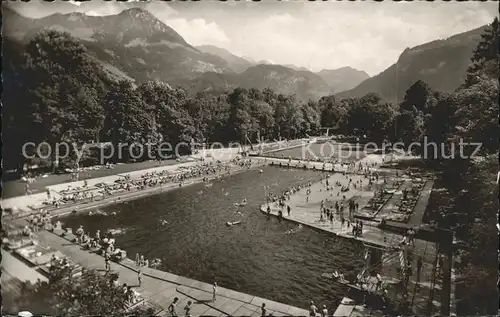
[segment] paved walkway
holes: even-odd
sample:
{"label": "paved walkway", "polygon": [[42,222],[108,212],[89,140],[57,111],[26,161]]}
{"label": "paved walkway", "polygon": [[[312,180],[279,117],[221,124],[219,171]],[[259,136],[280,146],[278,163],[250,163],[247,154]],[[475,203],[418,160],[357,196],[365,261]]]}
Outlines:
{"label": "paved walkway", "polygon": [[[376,222],[364,221],[362,237],[355,237],[352,233],[352,227],[348,228],[346,224],[342,225],[339,219],[327,220],[320,222],[320,211],[321,201],[327,199],[334,202],[340,200],[344,194],[347,201],[354,197],[359,204],[360,211],[368,202],[369,198],[373,197],[373,191],[367,188],[348,191],[340,194],[340,186],[335,186],[333,190],[326,191],[325,180],[312,184],[308,201],[305,188],[295,194],[286,202],[291,208],[291,213],[288,217],[286,209],[283,209],[283,217],[284,221],[290,221],[345,238],[354,240],[376,248],[381,248],[385,250],[382,260],[384,264],[380,273],[383,278],[394,281],[401,279],[400,271],[401,265],[398,253],[398,246],[403,239],[402,235],[385,231],[379,228]],[[415,239],[415,245],[410,247],[410,253],[414,255],[411,259],[413,270],[416,271],[418,257],[422,258],[423,263],[418,282],[416,273],[412,274],[408,287],[408,293],[410,297],[415,311],[422,315],[427,311],[429,306],[428,301],[431,297],[431,306],[434,311],[440,306],[441,293],[440,292],[442,280],[433,278],[437,259],[437,247],[435,243],[423,240]],[[367,316],[374,313],[361,306],[346,305],[337,316]],[[363,178],[365,186],[368,182],[363,176],[352,174],[345,176],[340,173],[330,175],[329,181],[331,185],[338,181],[346,186],[349,177],[354,182]],[[417,207],[425,209],[433,182],[428,182],[418,200]],[[278,216],[279,207],[275,203],[271,203],[271,215]],[[369,155],[364,159],[380,164],[375,155]],[[267,204],[262,204],[261,209],[262,213],[267,213]],[[343,217],[348,218],[346,210]],[[384,181],[380,180],[379,184]]]}
{"label": "paved walkway", "polygon": [[[324,165],[325,171],[330,172],[337,172],[341,173],[344,172],[351,173],[351,170],[347,169],[347,165],[328,163],[319,162],[313,161],[307,161],[296,159],[266,157],[262,156],[258,156],[253,158],[265,161],[266,163],[278,165],[281,163],[283,167],[299,168],[303,169],[305,165],[305,169],[315,169],[321,171]],[[355,162],[361,162],[371,164],[377,164],[372,169],[372,171],[376,171],[380,169],[380,165],[393,159],[392,155],[386,155],[384,158],[380,155],[368,155],[362,159]]]}
{"label": "paved walkway", "polygon": [[335,317],[362,317],[369,316],[380,317],[385,315],[380,311],[375,311],[356,302],[348,297],[344,297],[339,305],[333,315]]}
{"label": "paved walkway", "polygon": [[15,257],[9,252],[1,248],[2,260],[2,269],[1,267],[2,275],[2,285],[5,285],[11,278],[15,278],[19,280],[24,282],[28,281],[34,283],[39,280],[44,281],[48,281],[48,279],[33,268],[30,267],[22,261]]}
{"label": "paved walkway", "polygon": [[[132,173],[128,173],[87,180],[87,191],[95,193],[94,199],[89,198],[77,201],[76,203],[69,202],[56,209],[51,205],[43,205],[47,200],[47,193],[42,193],[25,196],[20,196],[3,200],[1,205],[4,209],[16,207],[14,218],[20,218],[25,217],[32,213],[37,213],[37,209],[34,209],[35,205],[39,207],[46,206],[44,209],[50,211],[52,216],[64,214],[71,212],[77,207],[80,211],[101,206],[125,201],[178,188],[179,184],[175,182],[166,183],[158,186],[141,189],[133,187],[130,191],[123,190],[112,195],[103,197],[96,194],[102,189],[95,184],[103,183],[112,184],[116,180],[121,179]],[[177,173],[179,168],[185,168],[197,164],[192,162],[180,165],[174,165],[138,171],[133,172],[132,179],[136,179],[147,172],[167,170],[173,174]],[[83,180],[76,182],[50,186],[52,197],[60,197],[59,191],[67,189],[74,189],[81,188],[84,184]],[[183,182],[183,186],[199,183],[203,181],[203,176],[189,179]],[[241,167],[236,165],[232,165],[230,171],[233,174],[245,171],[247,167]],[[225,170],[215,175],[208,176],[209,180],[226,175]],[[251,166],[255,167],[255,163]],[[257,161],[261,164],[263,162]]]}
{"label": "paved walkway", "polygon": [[[142,285],[138,287],[137,275],[134,261],[126,259],[118,263],[111,262],[111,270],[119,274],[119,282],[136,287],[137,291],[147,300],[166,310],[176,296],[180,299],[177,308],[181,310],[190,299],[194,305],[191,312],[195,316],[201,315],[220,316],[235,316],[239,315],[252,316],[260,316],[260,306],[265,303],[268,310],[274,316],[297,315],[307,315],[307,311],[299,308],[231,290],[218,286],[216,302],[212,302],[212,285],[158,270],[147,268],[142,269],[143,274]],[[70,242],[50,232],[43,231],[38,234],[41,243],[61,252],[67,256],[74,262],[90,269],[104,270],[104,257],[84,250],[78,245]]]}
{"label": "paved walkway", "polygon": [[[29,211],[32,209],[28,206],[37,206],[42,204],[47,201],[47,192],[29,195],[17,196],[12,198],[2,199],[2,208],[5,209],[15,207],[22,211]],[[88,187],[93,187],[99,183],[112,183],[119,179],[123,179],[124,175],[134,173],[134,176],[141,175],[146,172],[167,170],[172,172],[179,168],[184,166],[186,167],[193,166],[196,162],[190,162],[186,163],[182,163],[174,165],[160,166],[128,173],[120,173],[102,177],[87,179]],[[51,192],[51,196],[58,198],[60,197],[59,192],[64,189],[81,187],[85,184],[82,179],[81,181],[77,181],[46,186]]]}
{"label": "paved walkway", "polygon": [[[341,201],[344,195],[346,202],[352,198],[359,202],[359,211],[367,204],[369,200],[374,194],[374,189],[367,189],[368,180],[363,175],[351,174],[345,176],[340,173],[335,173],[330,175],[329,182],[331,186],[338,181],[344,185],[348,185],[348,179],[351,178],[353,183],[359,180],[363,180],[363,188],[352,189],[347,192],[342,193],[339,186],[335,186],[331,191],[326,190],[325,180],[315,183],[308,187],[311,191],[308,201],[305,188],[293,195],[286,203],[291,206],[291,212],[290,216],[286,215],[286,209],[283,214],[285,219],[348,238],[386,246],[390,242],[400,241],[403,236],[387,233],[373,225],[364,224],[362,237],[355,238],[352,234],[352,227],[347,228],[347,223],[342,226],[340,219],[335,218],[333,221],[327,220],[320,222],[320,211],[321,201],[328,199],[330,202]],[[359,161],[363,163],[368,163],[382,164],[382,158],[378,155],[370,155]],[[280,208],[274,203],[270,205],[272,215],[277,216]],[[267,203],[261,206],[261,212],[267,213]],[[322,166],[324,163],[314,162],[310,162],[313,164]],[[378,184],[373,186],[375,188],[384,182],[380,179]],[[344,216],[347,220],[348,216],[346,209]],[[388,242],[384,243],[384,237]]]}

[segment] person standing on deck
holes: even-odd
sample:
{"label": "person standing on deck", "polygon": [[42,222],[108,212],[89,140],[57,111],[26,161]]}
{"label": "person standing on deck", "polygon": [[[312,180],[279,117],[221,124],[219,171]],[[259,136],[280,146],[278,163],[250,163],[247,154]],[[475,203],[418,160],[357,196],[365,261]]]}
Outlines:
{"label": "person standing on deck", "polygon": [[291,208],[288,204],[287,206],[287,212],[289,218],[290,216]]}
{"label": "person standing on deck", "polygon": [[314,301],[311,301],[310,303],[309,312],[309,316],[314,317],[318,316],[317,315],[317,308],[314,303]]}
{"label": "person standing on deck", "polygon": [[330,316],[328,314],[328,309],[327,311],[326,305],[323,305],[321,313],[321,317],[326,317]]}
{"label": "person standing on deck", "polygon": [[141,286],[142,278],[142,271],[140,266],[139,265],[137,273],[138,284],[139,288]]}
{"label": "person standing on deck", "polygon": [[213,302],[217,301],[216,300],[217,286],[217,282],[214,282],[213,287]]}
{"label": "person standing on deck", "polygon": [[107,251],[104,253],[105,263],[105,268],[106,274],[109,273],[110,269],[110,257],[108,252]]}
{"label": "person standing on deck", "polygon": [[267,316],[267,312],[265,303],[262,303],[261,310],[261,316],[263,317]]}
{"label": "person standing on deck", "polygon": [[168,310],[168,314],[169,312],[170,316],[177,316],[176,307],[177,304],[179,300],[178,297],[175,297],[173,302],[169,305]]}
{"label": "person standing on deck", "polygon": [[185,315],[187,317],[192,317],[192,315],[190,313],[192,302],[193,301],[188,301],[186,306],[184,307]]}

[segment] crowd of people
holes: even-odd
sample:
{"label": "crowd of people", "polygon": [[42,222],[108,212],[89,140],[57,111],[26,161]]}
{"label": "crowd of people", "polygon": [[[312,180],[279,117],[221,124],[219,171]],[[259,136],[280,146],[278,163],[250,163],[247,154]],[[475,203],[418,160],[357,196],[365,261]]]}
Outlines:
{"label": "crowd of people", "polygon": [[[332,181],[330,174],[324,173],[321,177],[321,181],[322,185],[319,191],[331,192],[330,196],[321,201],[319,218],[318,222],[322,223],[330,221],[333,226],[334,221],[339,221],[341,226],[349,228],[354,237],[361,237],[363,232],[363,223],[359,220],[354,221],[354,214],[359,211],[360,207],[359,203],[355,198],[348,199],[346,193],[354,189],[361,189],[365,187],[372,188],[372,185],[379,180],[380,176],[378,172],[372,170],[373,163],[349,163],[349,168],[354,168],[365,177],[354,180],[351,174],[343,172],[343,178]],[[304,189],[306,202],[308,204],[311,193],[312,181],[305,182],[307,183],[297,185],[285,190],[279,196],[269,192],[267,199],[267,214],[271,215],[271,204],[274,203],[278,209],[278,217],[281,221],[285,210],[290,217],[291,209],[289,202],[292,195]],[[333,198],[335,190],[338,198]]]}
{"label": "crowd of people", "polygon": [[149,259],[145,258],[144,255],[142,255],[136,252],[135,263],[137,267],[156,268],[160,265],[161,265],[161,259],[155,259],[150,262]]}
{"label": "crowd of people", "polygon": [[35,233],[42,229],[49,229],[53,226],[52,225],[50,221],[51,217],[50,211],[44,210],[46,209],[41,209],[38,213],[29,215],[27,220],[28,224],[23,229],[23,230],[22,234],[26,236],[31,236],[30,237]]}
{"label": "crowd of people", "polygon": [[312,301],[310,302],[309,311],[309,316],[312,317],[319,317],[317,316],[325,317],[330,316],[330,315],[326,306],[327,305],[322,305],[321,309],[317,309],[319,308],[315,305],[314,301]]}
{"label": "crowd of people", "polygon": [[244,168],[251,168],[254,162],[250,159],[246,159],[241,157],[237,157],[232,160],[225,162],[218,161],[212,162],[206,162],[186,167],[180,167],[174,172],[166,170],[147,172],[133,179],[130,175],[126,175],[122,178],[118,179],[112,184],[107,184],[101,183],[90,187],[85,179],[82,186],[72,188],[71,186],[59,192],[60,197],[52,196],[50,190],[47,190],[47,199],[46,204],[51,205],[57,208],[68,202],[75,203],[85,200],[93,201],[97,198],[104,198],[112,196],[116,194],[131,191],[134,189],[141,190],[149,188],[162,186],[168,184],[178,184],[180,188],[186,182],[193,179],[200,178],[204,181],[208,181],[211,178],[221,177],[225,174],[230,174],[233,167]]}

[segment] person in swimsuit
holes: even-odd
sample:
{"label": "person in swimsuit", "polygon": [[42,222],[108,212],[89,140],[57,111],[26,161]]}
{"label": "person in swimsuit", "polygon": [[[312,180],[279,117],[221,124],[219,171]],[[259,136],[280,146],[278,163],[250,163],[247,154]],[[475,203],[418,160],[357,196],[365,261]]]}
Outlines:
{"label": "person in swimsuit", "polygon": [[168,309],[168,313],[172,316],[177,316],[176,310],[176,306],[179,300],[178,297],[175,297],[173,302],[169,305]]}
{"label": "person in swimsuit", "polygon": [[265,303],[262,303],[261,310],[261,316],[263,317],[267,316],[267,312]]}
{"label": "person in swimsuit", "polygon": [[317,315],[317,308],[312,300],[310,303],[309,314],[309,316],[314,317],[318,316]]}
{"label": "person in swimsuit", "polygon": [[137,275],[138,280],[138,284],[139,288],[141,286],[142,278],[142,271],[140,265],[138,268]]}
{"label": "person in swimsuit", "polygon": [[192,302],[190,301],[188,301],[186,306],[184,307],[185,315],[187,317],[192,317],[192,315],[190,313]]}
{"label": "person in swimsuit", "polygon": [[323,305],[322,309],[321,314],[322,317],[327,317],[328,315],[328,311],[326,307],[326,305]]}
{"label": "person in swimsuit", "polygon": [[217,282],[214,282],[213,287],[213,302],[217,301],[216,300],[217,284]]}

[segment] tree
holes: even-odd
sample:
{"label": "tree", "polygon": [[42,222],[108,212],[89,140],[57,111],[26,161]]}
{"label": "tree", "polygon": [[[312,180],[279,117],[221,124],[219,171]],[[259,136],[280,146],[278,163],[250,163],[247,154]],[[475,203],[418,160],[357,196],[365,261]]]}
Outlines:
{"label": "tree", "polygon": [[424,130],[424,116],[422,112],[415,108],[411,110],[405,110],[401,112],[396,116],[395,121],[395,127],[397,138],[398,140],[402,140],[405,145],[408,145],[413,142],[420,142],[423,136]]}
{"label": "tree", "polygon": [[[268,138],[272,137],[272,134],[274,127],[275,122],[274,117],[274,110],[271,105],[259,98],[252,100],[250,106],[250,110],[252,117],[256,119],[258,126],[257,130],[262,138],[263,137]],[[254,97],[258,97],[258,95],[254,95]]]}
{"label": "tree", "polygon": [[24,67],[25,58],[23,55],[24,51],[24,47],[16,42],[4,36],[3,41],[3,58],[2,62],[3,66],[2,74],[3,80],[2,111],[2,129],[4,134],[10,137],[3,137],[3,169],[8,170],[15,168],[21,171],[25,160],[22,154],[22,147],[26,142],[33,141],[33,136],[37,136],[33,132],[30,104],[26,94],[28,81],[30,80]]}
{"label": "tree", "polygon": [[[455,114],[457,101],[455,95],[451,94],[438,94],[437,102],[433,107],[429,109],[429,113],[425,117],[424,127],[425,135],[428,139],[428,142],[433,142],[438,145],[438,147],[451,141],[453,137],[453,132],[455,132],[456,120]],[[429,146],[427,150],[429,159],[434,158],[441,160],[441,148],[437,149],[437,153],[434,152],[434,147]]]}
{"label": "tree", "polygon": [[[59,274],[49,282],[23,283],[21,287],[21,296],[9,299],[7,310],[12,311],[19,311],[27,307],[29,307],[38,314],[76,316],[86,316],[93,315],[108,316],[125,313],[127,305],[127,295],[123,290],[121,286],[115,286],[110,278],[101,275],[97,272],[92,270],[86,270],[81,276],[75,277],[68,274]],[[139,315],[144,315],[145,311],[139,308],[134,311]]]}
{"label": "tree", "polygon": [[35,35],[24,48],[24,53],[21,58],[10,59],[12,68],[11,77],[12,83],[6,84],[17,90],[18,98],[8,97],[6,109],[10,109],[15,104],[19,111],[7,111],[8,122],[18,122],[27,129],[19,134],[17,141],[32,142],[36,143],[47,142],[54,148],[55,144],[62,141],[80,143],[99,140],[99,133],[103,126],[104,117],[101,105],[101,98],[109,81],[107,77],[98,66],[89,56],[84,46],[67,33],[50,30],[42,30]]}
{"label": "tree", "polygon": [[[458,107],[454,117],[457,123],[457,128],[456,133],[458,137],[462,137],[468,142],[482,143],[482,152],[493,153],[498,151],[498,142],[499,138],[498,129],[498,98],[499,84],[498,79],[482,77],[480,81],[472,85],[457,92],[456,97]],[[474,150],[470,147],[469,150]]]}
{"label": "tree", "polygon": [[318,106],[321,111],[321,126],[326,127],[339,127],[343,125],[347,118],[347,108],[345,102],[341,102],[337,103],[334,96],[329,96],[327,97],[323,97],[318,101]]}
{"label": "tree", "polygon": [[297,138],[302,136],[301,132],[304,119],[303,116],[300,105],[299,105],[294,96],[290,96],[278,95],[277,100],[275,111],[275,120],[278,130],[278,134],[289,139]]}
{"label": "tree", "polygon": [[197,131],[193,119],[189,113],[189,100],[187,94],[183,89],[170,87],[169,85],[161,82],[148,82],[139,86],[137,90],[142,99],[148,106],[157,124],[156,132],[161,136],[160,139],[170,142],[173,147],[182,142],[189,143],[194,139],[201,139],[201,135],[203,126],[199,123]]}
{"label": "tree", "polygon": [[256,133],[259,128],[257,120],[252,115],[251,105],[252,101],[248,94],[248,90],[240,88],[235,88],[228,96],[228,101],[230,105],[229,116],[229,129],[233,134],[235,140],[246,142],[246,137],[250,134]]}
{"label": "tree", "polygon": [[468,74],[467,79],[465,84],[470,85],[472,80],[481,73],[484,69],[487,63],[493,61],[496,67],[496,72],[498,73],[499,42],[499,31],[498,18],[495,18],[493,22],[489,25],[485,31],[481,36],[481,40],[474,51],[473,56],[471,59],[472,62],[468,69]]}
{"label": "tree", "polygon": [[213,96],[206,93],[198,93],[193,97],[189,98],[185,106],[193,121],[194,126],[201,139],[216,141],[228,141],[228,137],[225,129],[228,119],[229,106],[226,100],[226,95]]}
{"label": "tree", "polygon": [[407,89],[404,99],[399,106],[400,112],[407,111],[412,111],[414,106],[418,110],[425,114],[434,106],[437,100],[434,96],[434,93],[429,86],[424,82],[419,80]]}
{"label": "tree", "polygon": [[317,109],[317,105],[313,101],[309,101],[309,102],[301,105],[302,116],[304,119],[302,133],[304,135],[315,135],[319,134],[319,130],[321,126],[321,115]]}
{"label": "tree", "polygon": [[390,104],[385,102],[376,94],[370,93],[361,98],[349,100],[350,105],[347,114],[347,124],[346,129],[350,131],[358,131],[358,135],[367,135],[371,141],[380,143],[381,142],[388,137],[389,131],[392,126],[392,122],[395,116],[395,108]]}
{"label": "tree", "polygon": [[[117,145],[121,143],[130,145],[134,143],[146,144],[157,137],[159,126],[154,114],[153,107],[145,103],[141,97],[140,93],[133,88],[131,83],[127,81],[121,81],[112,85],[109,90],[104,99],[104,107],[106,116],[104,133],[103,138]],[[127,154],[123,157],[127,158]]]}

